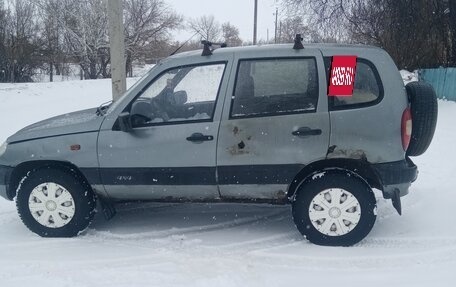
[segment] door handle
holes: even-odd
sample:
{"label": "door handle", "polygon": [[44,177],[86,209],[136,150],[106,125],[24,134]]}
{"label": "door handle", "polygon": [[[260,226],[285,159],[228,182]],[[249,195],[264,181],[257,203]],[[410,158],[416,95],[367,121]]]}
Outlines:
{"label": "door handle", "polygon": [[297,130],[292,132],[292,135],[300,137],[309,136],[317,136],[322,134],[322,130],[320,129],[312,129],[308,127],[301,127]]}
{"label": "door handle", "polygon": [[193,133],[191,136],[186,138],[187,141],[195,142],[199,143],[198,142],[210,141],[214,140],[214,137],[211,135],[204,135],[201,133]]}

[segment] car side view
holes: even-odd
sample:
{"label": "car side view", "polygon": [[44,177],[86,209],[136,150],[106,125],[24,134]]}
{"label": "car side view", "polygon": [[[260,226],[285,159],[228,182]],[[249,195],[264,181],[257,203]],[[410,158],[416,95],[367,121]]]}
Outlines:
{"label": "car side view", "polygon": [[[296,45],[290,44],[213,49],[212,43],[204,41],[204,50],[180,53],[162,60],[116,102],[96,108],[55,117],[26,127],[7,139],[0,149],[0,195],[9,200],[16,200],[19,216],[31,231],[43,237],[72,237],[85,230],[93,219],[98,203],[107,217],[115,215],[115,202],[136,201],[192,202],[226,202],[291,204],[293,219],[300,233],[313,244],[335,246],[349,246],[357,243],[367,236],[375,223],[377,204],[373,189],[380,190],[384,198],[390,199],[398,212],[402,213],[401,200],[417,177],[417,168],[410,158],[424,153],[432,141],[437,119],[437,101],[433,87],[421,82],[410,83],[405,87],[397,68],[390,56],[382,49],[361,45],[317,44],[302,45],[297,37]],[[329,95],[334,57],[356,56],[353,90],[350,96]]]}

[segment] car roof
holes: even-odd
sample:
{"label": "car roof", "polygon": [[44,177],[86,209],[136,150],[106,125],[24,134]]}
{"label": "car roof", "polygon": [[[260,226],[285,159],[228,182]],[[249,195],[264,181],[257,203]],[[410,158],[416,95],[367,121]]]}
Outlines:
{"label": "car roof", "polygon": [[[333,53],[336,51],[344,52],[342,51],[350,51],[355,52],[356,50],[365,52],[368,49],[382,50],[380,48],[368,45],[354,44],[325,43],[311,43],[309,44],[304,44],[304,49],[320,50],[324,55]],[[254,45],[248,46],[232,47],[218,48],[213,51],[213,54],[223,55],[224,54],[231,54],[242,53],[248,51],[266,51],[274,52],[278,51],[283,50],[293,49],[293,44],[269,44],[265,45]],[[184,57],[201,56],[202,52],[202,49],[197,50],[179,53],[168,58],[175,58],[175,59]]]}

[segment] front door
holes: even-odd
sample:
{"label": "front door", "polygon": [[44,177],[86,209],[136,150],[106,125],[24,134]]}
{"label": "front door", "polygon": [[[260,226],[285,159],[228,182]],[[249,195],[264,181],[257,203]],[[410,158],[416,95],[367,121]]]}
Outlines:
{"label": "front door", "polygon": [[278,200],[282,200],[286,197],[287,188],[293,179],[304,166],[314,161],[325,159],[328,148],[330,128],[326,94],[326,87],[322,57],[318,50],[309,49],[296,51],[283,49],[283,56],[270,57],[269,52],[241,55],[237,59],[237,74],[228,90],[219,135],[217,163],[220,192],[223,198]]}
{"label": "front door", "polygon": [[203,64],[191,64],[165,70],[142,89],[125,110],[130,113],[133,128],[132,132],[123,132],[111,127],[103,128],[100,133],[98,145],[99,160],[101,179],[109,196],[116,199],[161,200],[175,200],[179,199],[200,200],[218,198],[219,194],[216,181],[216,144],[224,93],[222,85],[228,62],[207,62]]}

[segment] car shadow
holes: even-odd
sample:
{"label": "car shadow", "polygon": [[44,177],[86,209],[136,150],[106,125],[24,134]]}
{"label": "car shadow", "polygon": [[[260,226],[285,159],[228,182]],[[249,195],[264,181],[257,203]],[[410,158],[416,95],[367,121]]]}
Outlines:
{"label": "car shadow", "polygon": [[235,234],[243,233],[256,234],[263,236],[271,236],[284,233],[298,233],[293,223],[290,206],[279,206],[260,204],[210,203],[181,203],[177,204],[165,203],[125,203],[116,205],[117,215],[110,220],[106,220],[101,213],[97,214],[87,234],[97,234],[122,239],[136,239],[140,238],[149,239],[163,238],[178,235],[189,235],[202,236],[201,234],[223,234],[228,229]]}

